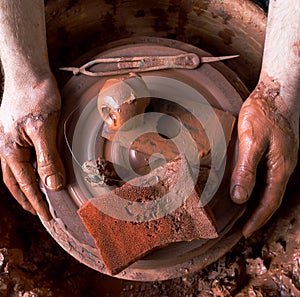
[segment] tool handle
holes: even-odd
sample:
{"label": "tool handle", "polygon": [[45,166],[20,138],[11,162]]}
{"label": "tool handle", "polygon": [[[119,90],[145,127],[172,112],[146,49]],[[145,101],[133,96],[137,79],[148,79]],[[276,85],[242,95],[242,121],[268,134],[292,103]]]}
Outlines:
{"label": "tool handle", "polygon": [[182,54],[174,56],[151,56],[141,57],[137,60],[127,61],[120,60],[117,64],[118,69],[138,69],[141,71],[149,71],[167,69],[177,68],[182,69],[194,69],[199,66],[200,60],[197,55],[192,53]]}
{"label": "tool handle", "polygon": [[[67,70],[72,71],[74,75],[81,73],[90,76],[97,77],[115,75],[126,74],[132,72],[136,73],[141,72],[154,71],[158,70],[173,69],[175,68],[180,69],[193,69],[197,68],[200,64],[200,58],[196,54],[192,53],[186,53],[173,56],[152,56],[130,57],[105,58],[101,58],[93,60],[85,64],[79,68],[72,67],[66,68],[62,68],[62,70]],[[108,65],[111,64],[111,70],[109,69],[104,71],[94,72],[88,69],[97,64],[104,64]]]}

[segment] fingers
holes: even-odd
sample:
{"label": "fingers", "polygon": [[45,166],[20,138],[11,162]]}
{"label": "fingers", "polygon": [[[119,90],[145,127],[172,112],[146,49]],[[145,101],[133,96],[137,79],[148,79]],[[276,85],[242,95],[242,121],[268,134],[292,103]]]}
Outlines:
{"label": "fingers", "polygon": [[28,200],[19,187],[19,186],[9,167],[6,162],[4,158],[2,158],[1,161],[2,172],[3,176],[3,180],[8,189],[13,196],[24,209],[30,212],[36,216],[36,212]]}
{"label": "fingers", "polygon": [[50,117],[46,121],[36,129],[32,128],[27,129],[27,132],[32,141],[36,151],[38,168],[38,172],[41,179],[45,185],[48,189],[54,191],[62,189],[65,185],[65,172],[64,167],[57,150],[56,145],[56,133],[57,121],[55,117]]}
{"label": "fingers", "polygon": [[253,190],[256,180],[256,173],[258,165],[263,157],[266,162],[266,169],[265,186],[261,190],[257,207],[244,227],[242,232],[245,237],[249,237],[252,233],[264,225],[279,207],[281,203],[287,184],[296,164],[298,147],[298,131],[291,131],[291,119],[285,118],[274,105],[273,101],[269,102],[266,98],[257,99],[258,92],[254,91],[243,105],[239,115],[238,127],[239,141],[239,150],[238,159],[232,175],[230,192],[232,200],[239,204],[246,202],[249,198]]}
{"label": "fingers", "polygon": [[[6,155],[5,158],[1,158],[2,168],[4,168],[5,176],[5,183],[6,183],[16,199],[26,209],[30,209],[29,203],[34,210],[34,212],[38,213],[44,221],[48,221],[52,218],[47,205],[43,198],[42,194],[38,186],[36,176],[32,166],[29,161],[30,159],[30,152],[28,148],[17,148],[11,153]],[[10,177],[14,177],[11,180]],[[26,203],[25,199],[28,200]]]}
{"label": "fingers", "polygon": [[263,190],[260,197],[259,203],[246,224],[243,228],[242,233],[246,238],[250,236],[257,230],[263,226],[271,217],[279,207],[282,201],[285,191],[289,176],[281,172],[277,169],[270,169],[268,174],[267,183],[266,187]]}
{"label": "fingers", "polygon": [[231,198],[235,203],[240,204],[245,203],[249,198],[253,190],[256,180],[256,173],[257,167],[267,147],[267,143],[264,142],[263,139],[259,139],[259,136],[255,136],[251,134],[252,127],[248,127],[250,128],[243,132],[239,137],[239,148],[238,159],[232,175],[231,182],[231,189],[230,187]]}

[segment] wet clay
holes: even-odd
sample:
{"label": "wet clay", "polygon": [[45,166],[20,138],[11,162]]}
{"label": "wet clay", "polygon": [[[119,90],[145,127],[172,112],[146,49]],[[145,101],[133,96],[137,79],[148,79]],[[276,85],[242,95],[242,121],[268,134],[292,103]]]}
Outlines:
{"label": "wet clay", "polygon": [[84,162],[82,166],[83,171],[87,174],[86,181],[90,183],[95,186],[100,185],[100,186],[105,185],[111,186],[116,185],[120,185],[121,181],[121,179],[117,173],[114,167],[114,164],[100,157],[99,156],[97,160],[92,160]]}
{"label": "wet clay", "polygon": [[[147,97],[149,93],[148,89],[142,78],[138,74],[132,74],[118,78],[108,79],[104,84],[99,93],[97,103],[98,110],[108,129],[115,132],[117,131],[132,118],[137,115],[143,114],[150,101]],[[139,125],[139,121],[134,121],[130,126],[127,124],[125,129],[131,129]],[[144,98],[144,100],[139,100],[140,96]]]}
{"label": "wet clay", "polygon": [[[181,124],[187,129],[196,145],[198,150],[198,156],[202,166],[210,166],[211,160],[211,146],[206,130],[209,125],[209,131],[213,131],[212,139],[218,139],[218,125],[222,126],[227,147],[231,137],[235,122],[235,117],[230,113],[213,107],[214,116],[204,122],[203,114],[211,112],[203,104],[198,104],[194,107],[193,114],[182,106],[174,102],[157,98],[151,98],[151,102],[146,111],[163,114],[160,118],[151,118],[151,123],[153,130],[158,132],[145,133],[135,138],[131,144],[130,149],[144,155],[149,157],[156,153],[162,154],[167,161],[171,161],[180,154],[180,149],[185,149],[185,155],[193,155],[193,148],[186,145],[186,139],[174,141],[172,136],[176,137],[178,133],[183,133],[180,129]],[[102,136],[113,142],[116,132],[104,126]],[[132,139],[132,135],[135,135],[136,131],[122,131],[123,137],[127,139]],[[163,118],[166,115],[174,118],[174,121],[167,121],[160,126],[160,122]],[[178,131],[175,131],[173,135],[168,136],[171,130],[176,130],[175,124],[178,123]],[[166,131],[167,137],[160,132],[161,128]],[[194,117],[194,113],[199,114],[198,118]],[[119,107],[122,111],[124,104]]]}
{"label": "wet clay", "polygon": [[[105,214],[97,206],[97,199],[102,200],[106,199],[109,201],[111,193],[88,201],[79,209],[78,213],[89,232],[93,236],[104,264],[110,274],[117,274],[128,266],[152,251],[174,242],[189,241],[201,238],[216,238],[218,235],[214,221],[214,216],[208,208],[200,207],[199,200],[201,192],[197,186],[191,190],[187,199],[178,209],[160,218],[151,220],[141,221],[127,221],[118,219]],[[134,202],[144,203],[158,199],[170,192],[175,185],[180,181],[185,184],[192,178],[184,158],[177,157],[174,161],[168,163],[163,167],[159,167],[146,176],[137,178],[119,188],[112,191],[112,193],[124,199]],[[132,184],[144,185],[154,178],[159,181],[155,184],[147,187],[143,186],[133,186]],[[178,179],[180,170],[183,178],[179,181]],[[161,209],[151,209],[155,213]]]}
{"label": "wet clay", "polygon": [[[282,201],[288,181],[295,168],[297,162],[298,140],[298,120],[296,106],[292,111],[288,106],[288,101],[282,95],[282,87],[278,81],[263,73],[257,87],[243,105],[239,115],[238,129],[239,137],[239,154],[237,163],[232,175],[231,190],[232,199],[239,204],[246,202],[250,197],[257,181],[261,179],[264,183],[259,196],[259,201],[250,218],[245,225],[242,232],[246,238],[266,223],[279,207]],[[262,179],[255,176],[261,172],[265,173]]]}
{"label": "wet clay", "polygon": [[258,84],[252,95],[252,98],[255,99],[255,103],[259,105],[261,110],[264,114],[268,118],[275,124],[288,133],[292,133],[290,121],[286,118],[291,117],[291,112],[282,98],[280,93],[281,87],[280,82],[276,81],[264,73],[262,80]]}

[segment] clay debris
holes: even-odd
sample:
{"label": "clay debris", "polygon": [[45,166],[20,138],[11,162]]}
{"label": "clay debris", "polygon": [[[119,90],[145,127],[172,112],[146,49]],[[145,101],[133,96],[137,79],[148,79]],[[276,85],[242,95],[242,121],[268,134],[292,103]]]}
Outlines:
{"label": "clay debris", "polygon": [[[208,207],[201,207],[199,203],[200,191],[198,186],[191,188],[187,198],[180,207],[170,213],[156,219],[145,218],[131,210],[132,216],[132,220],[122,220],[105,214],[105,207],[111,210],[110,200],[113,194],[127,200],[129,206],[137,202],[143,203],[157,201],[162,197],[174,189],[179,182],[180,186],[179,195],[185,190],[186,185],[194,184],[192,179],[191,172],[184,157],[179,157],[165,165],[157,168],[147,175],[133,179],[131,183],[127,183],[121,187],[114,190],[109,194],[94,198],[85,203],[78,212],[87,229],[94,239],[105,266],[110,274],[116,274],[144,256],[154,250],[165,246],[171,243],[183,241],[189,241],[202,238],[216,238],[218,235],[214,221],[214,217]],[[159,216],[169,207],[162,209],[156,209],[152,209],[152,214]],[[156,183],[150,183],[155,179]],[[130,213],[130,209],[126,211]]]}
{"label": "clay debris", "polygon": [[87,174],[86,179],[87,182],[94,186],[102,186],[106,185],[111,186],[116,185],[120,185],[121,181],[121,179],[118,175],[116,171],[115,172],[114,164],[108,161],[101,157],[97,157],[99,158],[96,160],[89,160],[85,162],[82,166],[82,170]]}

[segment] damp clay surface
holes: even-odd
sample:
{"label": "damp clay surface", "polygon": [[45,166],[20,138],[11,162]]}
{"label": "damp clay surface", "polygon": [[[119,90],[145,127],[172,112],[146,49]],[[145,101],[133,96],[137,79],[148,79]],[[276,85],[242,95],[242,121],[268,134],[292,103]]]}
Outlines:
{"label": "damp clay surface", "polygon": [[[138,137],[134,137],[137,133],[136,130],[123,131],[118,136],[118,142],[128,144],[127,139],[134,139],[130,144],[130,149],[143,154],[149,157],[157,153],[161,153],[168,162],[175,159],[180,153],[180,148],[186,156],[192,156],[194,147],[186,144],[186,139],[181,137],[175,141],[173,140],[181,133],[185,133],[181,125],[189,132],[196,146],[201,165],[209,167],[211,164],[211,145],[210,140],[207,134],[208,126],[211,139],[220,139],[219,124],[223,129],[224,137],[227,147],[231,139],[236,119],[233,114],[214,107],[209,108],[204,104],[192,104],[188,109],[175,102],[159,98],[152,98],[144,116],[150,131],[158,131],[156,132],[138,133]],[[110,141],[115,141],[117,131],[111,130],[105,124],[103,127],[102,136]],[[164,115],[160,117],[156,117],[151,113],[158,113]],[[120,110],[123,110],[124,104],[120,106]],[[207,118],[202,117],[204,114],[208,114]],[[225,152],[220,153],[223,158]],[[112,160],[111,156],[106,157]],[[142,101],[146,98],[138,99]]]}
{"label": "damp clay surface", "polygon": [[[81,264],[61,248],[47,232],[37,218],[23,211],[1,184],[0,189],[1,198],[0,221],[0,297],[27,297],[64,297],[68,296],[79,297],[140,297],[175,296],[218,297],[233,296],[241,297],[300,296],[300,267],[299,263],[300,253],[299,243],[300,239],[299,174],[295,174],[289,186],[286,198],[279,210],[268,224],[261,230],[246,240],[241,240],[238,245],[218,260],[201,271],[167,281],[141,282],[122,280],[104,275]],[[299,166],[296,171],[299,172]]]}
{"label": "damp clay surface", "polygon": [[[179,157],[165,165],[157,168],[147,175],[133,179],[121,187],[114,190],[110,193],[90,200],[81,207],[78,212],[87,229],[93,237],[106,267],[110,274],[116,274],[131,264],[155,249],[163,247],[173,242],[186,241],[202,238],[214,238],[218,236],[214,221],[214,217],[208,208],[200,207],[200,188],[194,185],[190,170],[186,161],[183,157]],[[112,209],[111,201],[113,194],[130,202],[125,207],[129,217],[130,221],[123,215],[117,211],[114,217],[105,213],[106,207]],[[146,204],[153,202],[145,212],[139,212],[134,203]],[[172,206],[173,200],[180,199],[185,196],[185,201],[179,201],[180,207],[175,206],[175,211],[168,210]],[[171,192],[169,202],[159,202],[166,194]],[[175,190],[176,184],[181,186]]]}
{"label": "damp clay surface", "polygon": [[[202,270],[186,276],[166,281],[146,282],[135,282],[122,280],[107,276],[92,270],[81,264],[62,249],[48,233],[37,218],[25,212],[4,189],[4,184],[0,185],[1,204],[0,211],[0,296],[69,297],[139,297],[176,296],[181,297],[192,296],[203,297],[210,296],[265,297],[274,296],[300,296],[300,290],[300,251],[299,244],[300,240],[299,175],[296,174],[290,184],[282,205],[270,222],[261,230],[246,240],[241,240],[239,244],[216,262]],[[111,40],[115,40],[129,36],[142,28],[141,34],[155,35],[144,29],[148,22],[155,24],[158,36],[171,36],[200,46],[205,45],[209,51],[210,39],[219,34],[210,31],[204,36],[198,33],[205,28],[200,21],[193,25],[184,26],[181,22],[190,21],[192,17],[186,17],[184,8],[189,9],[186,1],[167,1],[170,5],[162,5],[161,9],[152,6],[149,1],[138,1],[149,9],[144,10],[139,8],[131,9],[131,14],[124,13],[125,18],[117,14],[121,5],[131,8],[130,3],[137,6],[137,1],[104,1],[107,5],[103,7],[101,1],[86,0],[82,1],[64,1],[46,0],[46,6],[51,62],[54,70],[61,75],[58,68],[72,63],[75,58],[86,52],[99,41],[104,44]],[[194,1],[191,15],[212,15],[214,20],[223,26],[234,31],[233,44],[228,45],[230,55],[234,46],[239,45],[239,52],[243,57],[243,62],[232,61],[247,80],[250,88],[255,85],[259,74],[262,45],[266,20],[259,15],[250,1],[215,0],[217,1]],[[222,46],[218,43],[214,54],[225,54]],[[92,7],[91,2],[101,6],[101,18],[99,21],[99,10]],[[129,29],[123,23],[119,24],[118,19],[132,25]],[[169,18],[158,17],[167,10]],[[141,22],[132,22],[132,15]],[[246,20],[242,26],[238,19]],[[252,32],[260,38],[253,38]],[[217,31],[222,30],[214,24]],[[91,11],[85,11],[88,6]],[[245,31],[247,35],[239,33]],[[205,14],[206,9],[210,10]]]}
{"label": "damp clay surface", "polygon": [[109,186],[120,185],[121,183],[121,179],[118,175],[114,167],[114,164],[100,157],[97,158],[99,159],[95,160],[86,161],[82,166],[83,171],[87,174],[86,181],[90,183],[91,185],[96,186],[101,186],[105,184]]}

